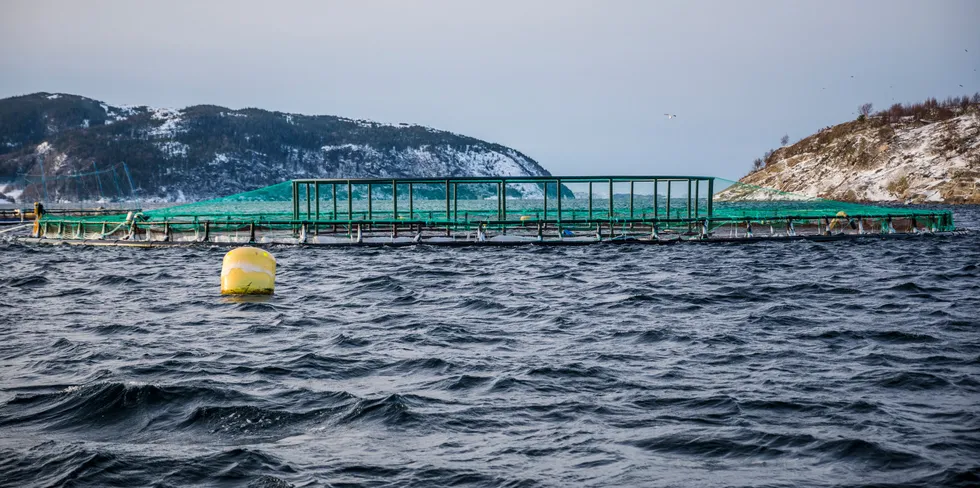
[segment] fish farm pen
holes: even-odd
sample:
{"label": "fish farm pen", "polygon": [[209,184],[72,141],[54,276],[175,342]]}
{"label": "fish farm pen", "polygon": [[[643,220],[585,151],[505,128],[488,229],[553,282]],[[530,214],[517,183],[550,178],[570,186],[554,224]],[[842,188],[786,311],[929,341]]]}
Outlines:
{"label": "fish farm pen", "polygon": [[597,176],[563,177],[533,177],[415,178],[385,179],[297,179],[252,191],[201,202],[111,215],[79,215],[49,214],[40,209],[30,240],[39,242],[145,246],[202,243],[328,245],[467,245],[635,243],[658,244],[903,237],[954,233],[955,229],[951,211],[903,207],[874,206],[821,199],[757,187],[712,177],[684,176]]}

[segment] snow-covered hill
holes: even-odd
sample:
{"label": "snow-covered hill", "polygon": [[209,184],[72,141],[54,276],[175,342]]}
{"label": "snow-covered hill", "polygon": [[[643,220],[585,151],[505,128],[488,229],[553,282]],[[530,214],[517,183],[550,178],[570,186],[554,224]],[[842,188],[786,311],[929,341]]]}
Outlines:
{"label": "snow-covered hill", "polygon": [[753,172],[739,181],[748,185],[735,185],[718,196],[722,199],[764,200],[787,197],[770,191],[753,189],[753,186],[771,188],[800,195],[850,201],[883,202],[887,201],[910,202],[980,203],[980,104],[964,104],[941,116],[935,116],[943,107],[929,109],[928,103],[920,116],[902,114],[910,109],[895,109],[896,116],[883,112],[864,119],[827,128],[795,144],[778,149],[771,155],[763,168]]}
{"label": "snow-covered hill", "polygon": [[[200,200],[242,192],[294,178],[500,176],[549,175],[537,162],[512,148],[453,133],[411,124],[388,124],[330,116],[310,116],[253,109],[234,110],[215,106],[195,106],[177,110],[127,106],[119,107],[76,95],[40,93],[0,100],[0,199],[32,200],[38,198],[40,175],[44,173],[50,200],[72,200],[114,193],[117,180],[128,186],[120,166],[124,161],[141,199],[147,200]],[[511,189],[532,198],[542,191],[533,184]],[[75,175],[103,174],[103,180]]]}

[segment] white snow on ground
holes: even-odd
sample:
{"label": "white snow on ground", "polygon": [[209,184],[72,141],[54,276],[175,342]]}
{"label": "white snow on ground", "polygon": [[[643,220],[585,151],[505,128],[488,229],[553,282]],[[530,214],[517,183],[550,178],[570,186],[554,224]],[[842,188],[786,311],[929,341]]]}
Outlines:
{"label": "white snow on ground", "polygon": [[397,124],[385,123],[362,119],[353,119],[342,117],[338,117],[338,120],[345,122],[352,123],[361,127],[369,128],[380,127],[398,127],[411,126],[411,124],[404,124],[406,123]]}
{"label": "white snow on ground", "polygon": [[138,111],[138,107],[129,106],[125,105],[121,106],[110,106],[104,103],[100,103],[100,105],[106,113],[106,119],[105,124],[110,125],[115,122],[125,121],[129,117],[135,115]]}
{"label": "white snow on ground", "polygon": [[169,157],[173,158],[175,157],[186,158],[189,145],[175,141],[167,141],[165,142],[157,143],[153,144],[163,153]]}
{"label": "white snow on ground", "polygon": [[361,151],[369,151],[377,153],[374,149],[369,146],[364,145],[346,144],[341,145],[327,145],[322,147],[321,150],[325,152],[336,151],[340,150]]}
{"label": "white snow on ground", "polygon": [[90,127],[90,123],[89,119],[83,119],[83,121],[81,125],[84,128],[88,128]]}
{"label": "white snow on ground", "polygon": [[18,201],[23,193],[23,188],[18,188],[13,185],[7,184],[9,185],[0,185],[0,195],[6,196],[12,198],[16,201]]}
{"label": "white snow on ground", "polygon": [[55,173],[63,167],[67,159],[67,155],[64,153],[59,153],[49,154],[54,151],[54,147],[49,142],[45,141],[38,145],[35,150],[36,154],[45,158],[44,162],[46,172],[51,173]]}
{"label": "white snow on ground", "polygon": [[181,126],[183,121],[179,110],[167,108],[152,109],[152,114],[151,118],[154,120],[161,120],[164,122],[159,126],[152,129],[147,133],[152,137],[175,137],[177,133],[184,131]]}
{"label": "white snow on ground", "polygon": [[[973,113],[914,128],[895,127],[895,137],[882,141],[873,130],[846,135],[821,148],[819,153],[807,152],[775,162],[766,168],[741,179],[746,183],[767,188],[776,188],[793,193],[788,195],[763,189],[753,190],[737,185],[720,193],[719,198],[735,198],[748,200],[797,199],[820,197],[835,199],[854,199],[862,201],[903,201],[907,199],[925,202],[942,202],[944,191],[950,192],[955,182],[960,182],[962,191],[976,193],[980,178],[962,174],[980,175],[980,115]],[[858,148],[862,144],[877,156],[870,165],[861,166],[848,164],[832,156],[839,149]]]}
{"label": "white snow on ground", "polygon": [[46,97],[46,98],[50,100],[52,100],[60,98],[61,95],[59,94],[52,94]]}
{"label": "white snow on ground", "polygon": [[226,163],[232,159],[227,154],[221,153],[216,153],[214,159],[207,164],[212,165],[218,165]]}
{"label": "white snow on ground", "polygon": [[12,142],[6,142],[4,146],[12,148],[17,147],[21,144],[13,142]]}

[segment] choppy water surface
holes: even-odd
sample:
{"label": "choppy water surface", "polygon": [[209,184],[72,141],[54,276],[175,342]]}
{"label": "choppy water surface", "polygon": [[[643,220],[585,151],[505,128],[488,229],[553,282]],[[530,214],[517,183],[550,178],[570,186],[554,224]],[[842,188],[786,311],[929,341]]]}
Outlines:
{"label": "choppy water surface", "polygon": [[[553,248],[272,249],[280,261],[278,294],[269,301],[234,302],[217,295],[222,249],[96,249],[0,244],[0,486],[587,486],[660,485],[843,486],[869,484],[977,486],[980,468],[980,234],[962,237],[888,241],[649,247],[631,245]],[[977,207],[956,208],[958,225],[977,229]]]}

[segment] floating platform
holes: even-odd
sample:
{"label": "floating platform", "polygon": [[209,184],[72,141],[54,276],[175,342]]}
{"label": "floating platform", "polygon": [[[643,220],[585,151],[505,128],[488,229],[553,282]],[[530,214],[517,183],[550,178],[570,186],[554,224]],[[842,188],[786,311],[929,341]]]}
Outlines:
{"label": "floating platform", "polygon": [[[143,247],[210,244],[215,245],[402,246],[423,244],[442,246],[584,245],[633,243],[653,245],[811,240],[902,238],[957,234],[949,210],[863,205],[808,197],[754,187],[739,188],[740,183],[700,176],[582,176],[558,177],[354,179],[298,179],[253,191],[208,201],[139,212],[74,216],[41,213],[27,242],[133,246]],[[736,197],[747,193],[756,198],[750,202]]]}

